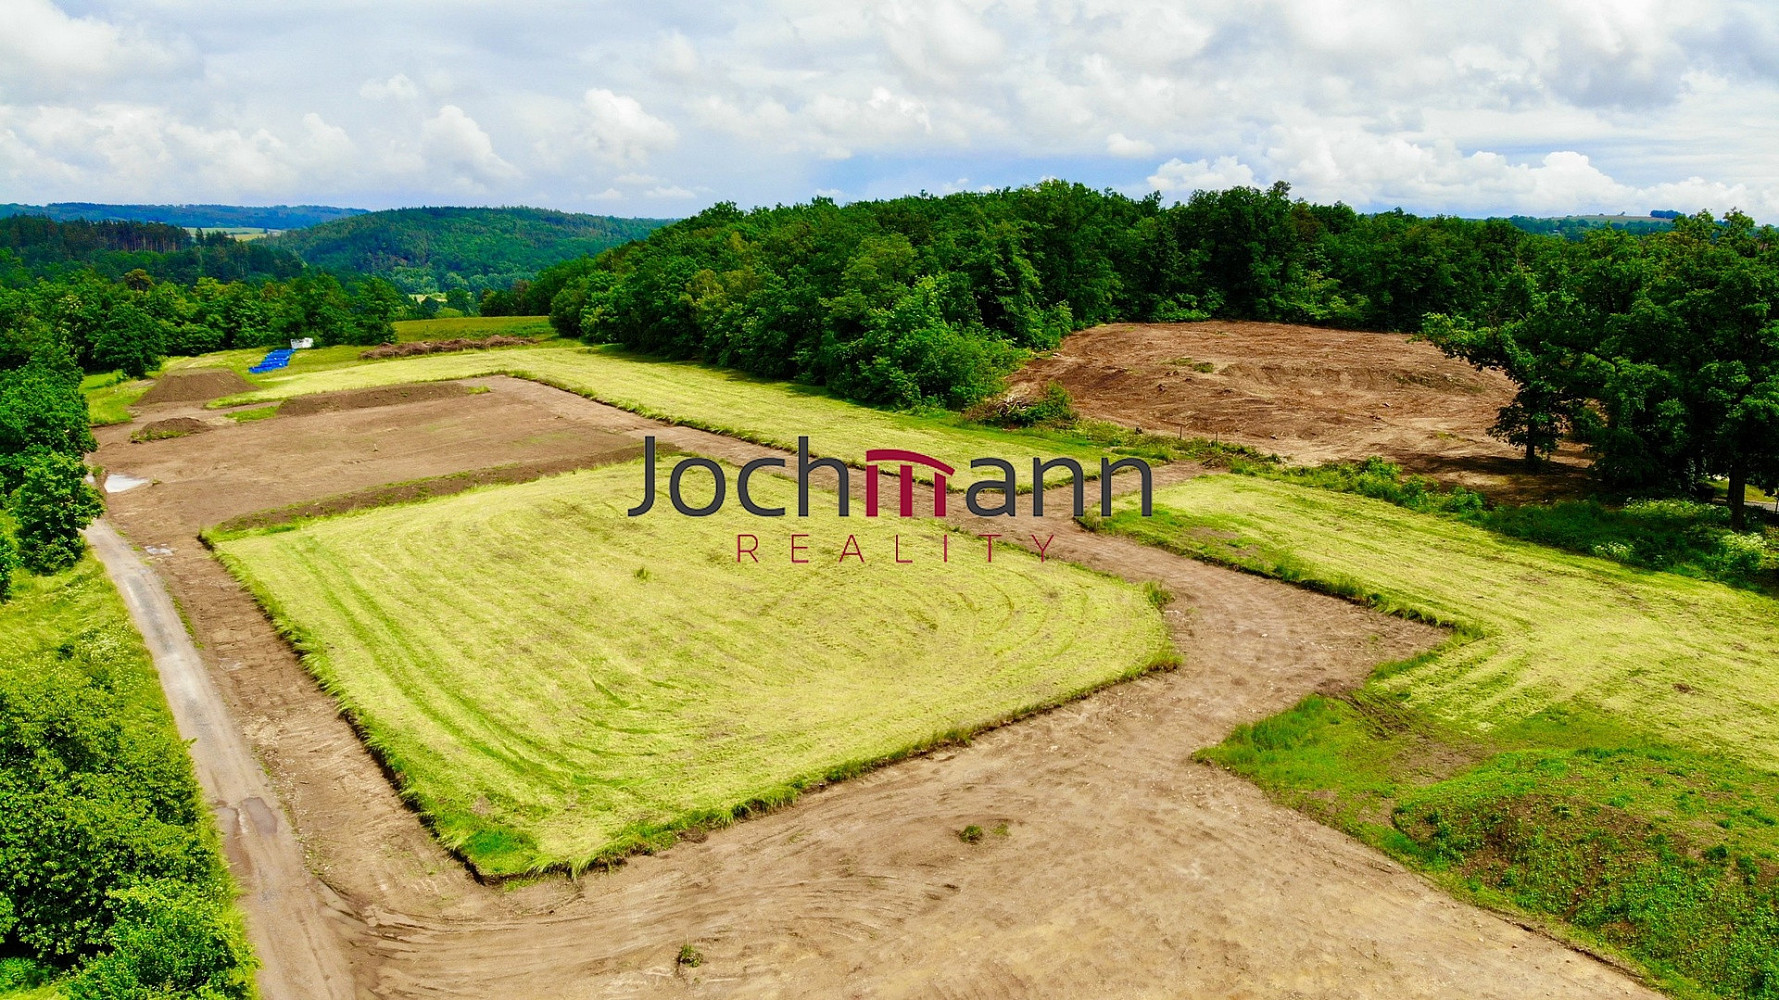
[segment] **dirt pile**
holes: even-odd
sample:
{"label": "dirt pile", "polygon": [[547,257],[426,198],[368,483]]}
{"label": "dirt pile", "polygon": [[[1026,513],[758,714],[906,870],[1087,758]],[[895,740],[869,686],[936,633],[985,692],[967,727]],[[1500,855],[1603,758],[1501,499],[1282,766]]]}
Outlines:
{"label": "dirt pile", "polygon": [[215,430],[214,426],[197,419],[189,417],[177,417],[152,422],[145,425],[131,436],[131,442],[143,442],[184,436]]}
{"label": "dirt pile", "polygon": [[1513,386],[1496,372],[1481,372],[1405,335],[1258,322],[1213,321],[1181,324],[1110,324],[1075,333],[1053,355],[1032,361],[1011,379],[1013,394],[1034,395],[1052,380],[1064,385],[1081,415],[1139,427],[1154,433],[1210,438],[1247,445],[1306,464],[1384,456],[1411,471],[1478,489],[1500,500],[1572,488],[1581,472],[1577,448],[1567,446],[1554,466],[1537,476],[1526,476],[1516,450],[1488,435],[1499,410],[1512,398]]}
{"label": "dirt pile", "polygon": [[445,340],[408,342],[383,345],[360,353],[360,359],[373,360],[455,352],[467,350],[526,346],[537,342],[535,338],[529,338],[495,335],[485,338],[461,338]]}
{"label": "dirt pile", "polygon": [[421,383],[335,392],[296,397],[283,403],[278,410],[279,417],[290,417],[364,409],[460,396],[471,393],[470,387],[457,382],[439,382],[435,383]]}
{"label": "dirt pile", "polygon": [[234,394],[252,391],[255,387],[232,370],[216,368],[176,371],[162,376],[138,401],[138,405],[149,405],[188,402],[202,402]]}

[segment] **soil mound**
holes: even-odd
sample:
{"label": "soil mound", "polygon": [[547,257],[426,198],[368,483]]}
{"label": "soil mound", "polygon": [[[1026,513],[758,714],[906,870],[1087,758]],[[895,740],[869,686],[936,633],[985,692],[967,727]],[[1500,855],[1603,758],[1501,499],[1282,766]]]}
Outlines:
{"label": "soil mound", "polygon": [[363,409],[460,396],[470,393],[471,388],[455,381],[411,384],[335,392],[296,397],[285,402],[279,408],[279,417],[289,417]]}
{"label": "soil mound", "polygon": [[478,349],[524,346],[536,343],[536,338],[529,338],[496,335],[485,338],[464,338],[430,341],[417,341],[384,345],[362,352],[359,358],[366,360],[406,357]]}
{"label": "soil mound", "polygon": [[230,395],[252,391],[255,387],[230,369],[212,368],[172,372],[160,377],[155,383],[138,401],[138,405],[148,405],[183,402],[201,402]]}
{"label": "soil mound", "polygon": [[132,436],[132,441],[146,441],[185,436],[214,430],[215,427],[200,420],[189,417],[178,417],[151,422],[145,425]]}

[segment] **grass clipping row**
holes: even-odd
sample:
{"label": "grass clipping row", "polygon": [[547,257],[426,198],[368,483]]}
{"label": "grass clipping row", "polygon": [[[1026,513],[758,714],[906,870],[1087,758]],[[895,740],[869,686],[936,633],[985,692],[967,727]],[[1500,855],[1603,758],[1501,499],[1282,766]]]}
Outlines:
{"label": "grass clipping row", "polygon": [[[643,468],[623,465],[212,540],[225,562],[259,597],[325,685],[339,697],[443,841],[487,877],[590,866],[670,843],[681,830],[714,825],[792,800],[800,792],[1174,661],[1161,616],[1138,587],[999,545],[990,564],[973,536],[950,535],[950,561],[942,561],[942,525],[928,520],[837,518],[832,495],[813,496],[814,517],[773,521],[745,515],[733,501],[714,517],[693,519],[666,510],[630,519]],[[754,477],[757,502],[795,505],[794,484],[776,477]],[[736,561],[736,533],[761,535],[761,562]],[[788,536],[804,532],[808,564],[790,564]],[[855,535],[865,561],[837,558],[848,534]]]}

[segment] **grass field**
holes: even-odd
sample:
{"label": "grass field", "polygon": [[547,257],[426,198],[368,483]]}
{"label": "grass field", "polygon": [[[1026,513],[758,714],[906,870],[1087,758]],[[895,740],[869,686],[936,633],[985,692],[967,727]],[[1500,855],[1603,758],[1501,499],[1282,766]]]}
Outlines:
{"label": "grass field", "polygon": [[[250,373],[248,369],[262,360],[271,348],[261,347],[216,352],[192,358],[168,358],[162,370],[171,371],[193,368],[223,367],[232,369],[253,384],[274,386],[293,376],[318,373],[376,363],[360,362],[360,355],[370,348],[363,346],[342,345],[316,348],[294,352],[288,368],[263,375]],[[488,337],[496,334],[529,337],[551,337],[553,333],[546,320],[535,317],[474,317],[466,318],[402,321],[394,323],[398,341],[408,341]]]}
{"label": "grass field", "polygon": [[[986,564],[978,538],[949,534],[950,562],[942,562],[938,523],[835,517],[831,503],[790,527],[766,527],[732,501],[715,517],[625,516],[643,470],[635,463],[213,540],[225,563],[250,586],[357,720],[444,840],[485,873],[499,875],[592,864],[670,841],[681,828],[716,823],[793,798],[797,791],[1170,662],[1171,649],[1158,612],[1136,587],[1007,547]],[[795,503],[795,485],[776,476],[755,480],[762,503]],[[736,532],[760,534],[762,563],[736,562]],[[790,531],[807,533],[807,565],[790,565]],[[838,560],[848,533],[856,534],[865,562]],[[910,564],[894,563],[897,531]]]}
{"label": "grass field", "polygon": [[134,418],[128,409],[151,387],[152,382],[146,379],[132,380],[119,372],[85,376],[81,386],[88,403],[89,421],[93,426],[126,423]]}
{"label": "grass field", "polygon": [[399,342],[463,338],[483,338],[496,335],[544,338],[555,338],[556,334],[547,317],[537,316],[461,317],[398,321],[393,324]]}
{"label": "grass field", "polygon": [[516,350],[437,355],[334,367],[328,370],[257,378],[263,389],[214,402],[216,406],[275,401],[307,394],[392,384],[506,374],[541,382],[646,416],[794,450],[799,435],[809,435],[813,452],[861,465],[867,448],[906,448],[933,455],[958,467],[953,488],[976,481],[967,463],[973,457],[1000,457],[1013,462],[1023,487],[1030,484],[1030,457],[1074,457],[1094,476],[1109,449],[1077,435],[1007,431],[965,424],[958,417],[878,410],[845,402],[812,387],[757,379],[692,363],[661,361],[611,349],[550,346]]}
{"label": "grass field", "polygon": [[1454,640],[1428,656],[1381,668],[1361,689],[1346,696],[1313,696],[1286,713],[1238,731],[1205,756],[1253,778],[1283,800],[1363,838],[1484,902],[1562,919],[1573,932],[1642,960],[1675,993],[1732,997],[1779,995],[1779,759],[1779,601],[1747,590],[1550,549],[1374,500],[1258,478],[1207,476],[1157,492],[1154,518],[1123,511],[1100,526],[1161,547],[1301,583],[1456,628]]}

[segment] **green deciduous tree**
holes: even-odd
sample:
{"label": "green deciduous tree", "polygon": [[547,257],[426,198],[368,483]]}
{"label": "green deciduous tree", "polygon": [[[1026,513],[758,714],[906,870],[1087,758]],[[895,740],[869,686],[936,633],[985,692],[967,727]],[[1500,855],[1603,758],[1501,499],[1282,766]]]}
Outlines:
{"label": "green deciduous tree", "polygon": [[73,565],[85,549],[79,532],[103,512],[102,500],[97,491],[85,481],[87,470],[78,458],[54,452],[33,455],[23,466],[18,487],[11,493],[10,508],[19,526],[18,533],[20,553],[25,566],[36,573],[52,573]]}

